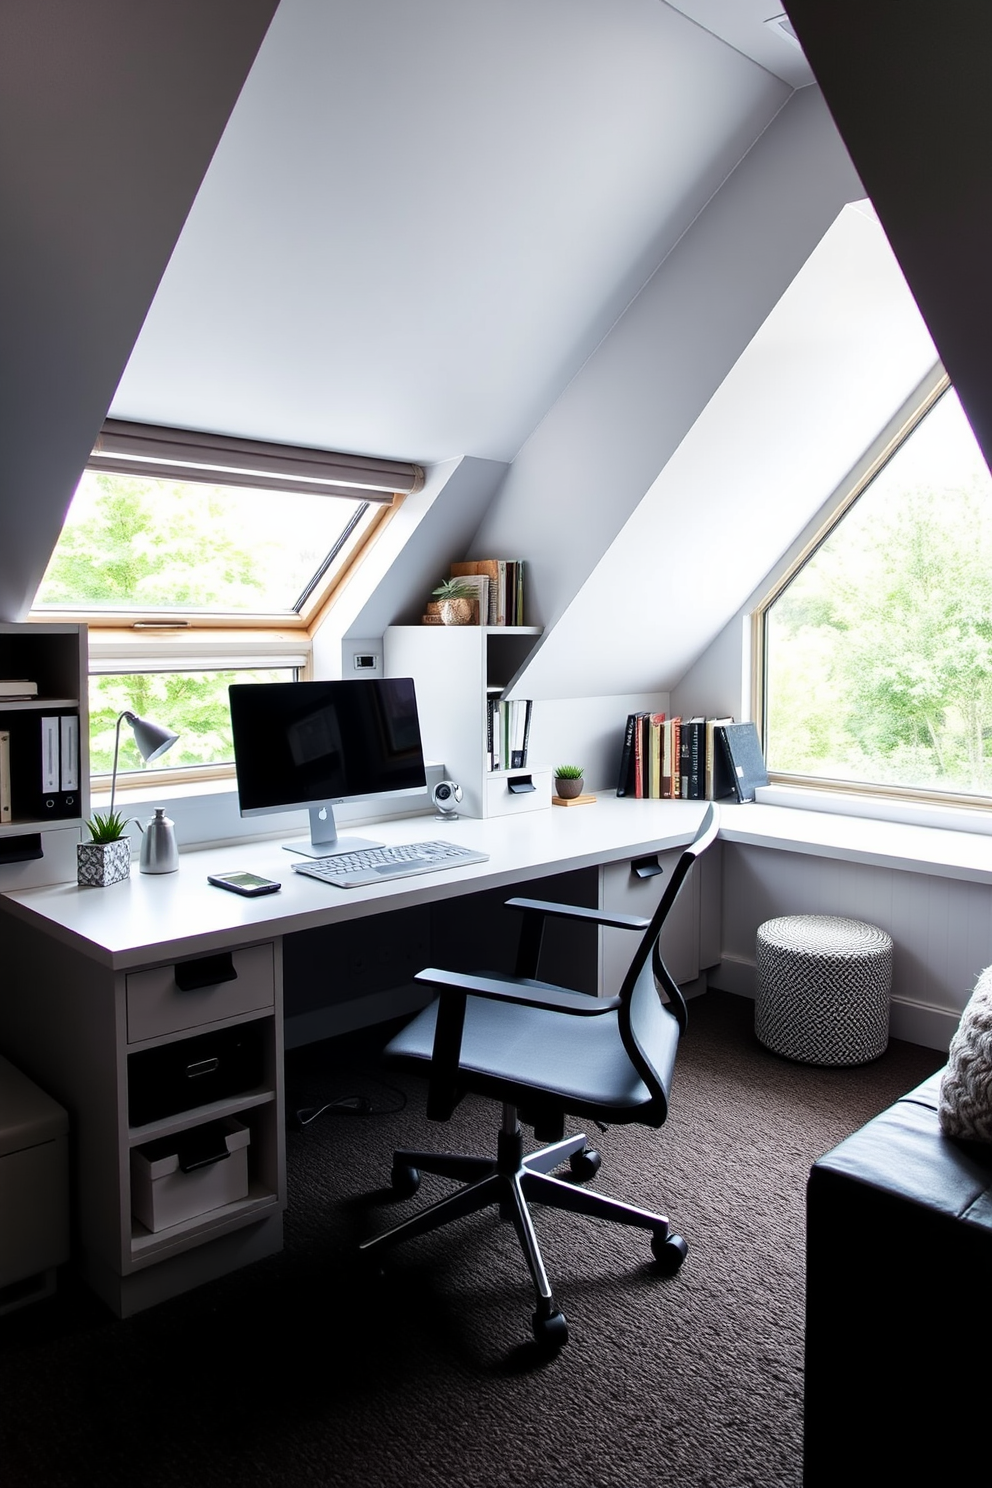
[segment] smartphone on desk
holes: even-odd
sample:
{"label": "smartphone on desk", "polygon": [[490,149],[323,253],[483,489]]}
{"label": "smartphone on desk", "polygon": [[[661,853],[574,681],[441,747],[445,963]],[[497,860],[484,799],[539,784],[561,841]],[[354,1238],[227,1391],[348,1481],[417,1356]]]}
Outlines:
{"label": "smartphone on desk", "polygon": [[208,882],[214,885],[242,895],[252,897],[275,892],[281,887],[281,883],[246,871],[236,871],[232,872],[208,875]]}

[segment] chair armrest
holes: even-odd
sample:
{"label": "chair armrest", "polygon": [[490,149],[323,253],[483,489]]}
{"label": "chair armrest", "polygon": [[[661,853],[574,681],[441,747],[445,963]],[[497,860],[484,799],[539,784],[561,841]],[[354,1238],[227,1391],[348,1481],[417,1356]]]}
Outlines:
{"label": "chair armrest", "polygon": [[519,981],[506,981],[470,973],[466,974],[431,968],[427,968],[416,975],[415,980],[438,988],[440,992],[448,991],[580,1016],[597,1016],[621,1006],[619,997],[601,998],[588,994]]}
{"label": "chair armrest", "polygon": [[650,920],[639,916],[616,914],[608,914],[595,909],[524,898],[514,898],[505,901],[506,906],[527,911],[536,911],[547,917],[586,921],[610,927],[643,931],[649,927]]}

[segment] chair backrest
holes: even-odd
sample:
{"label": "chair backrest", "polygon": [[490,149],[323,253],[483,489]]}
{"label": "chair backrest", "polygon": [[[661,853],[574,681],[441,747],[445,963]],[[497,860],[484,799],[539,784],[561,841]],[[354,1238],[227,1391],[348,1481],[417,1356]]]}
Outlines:
{"label": "chair backrest", "polygon": [[[694,839],[683,851],[673,870],[661,899],[635,952],[620,989],[619,1030],[628,1054],[651,1093],[658,1123],[665,1119],[675,1053],[679,1037],[685,1030],[687,1019],[686,1004],[681,992],[664,963],[659,946],[660,933],[693,865],[717,837],[719,826],[718,808],[710,802]],[[663,1003],[660,992],[668,999]]]}

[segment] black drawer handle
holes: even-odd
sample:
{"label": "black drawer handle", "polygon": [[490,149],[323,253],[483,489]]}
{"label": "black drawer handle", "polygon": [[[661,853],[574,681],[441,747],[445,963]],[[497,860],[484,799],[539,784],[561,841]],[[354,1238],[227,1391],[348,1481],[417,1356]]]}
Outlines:
{"label": "black drawer handle", "polygon": [[657,855],[648,855],[631,862],[631,871],[641,879],[662,874],[664,870],[658,859]]}
{"label": "black drawer handle", "polygon": [[219,1057],[213,1057],[190,1063],[186,1068],[186,1074],[188,1078],[194,1078],[215,1072],[219,1066]]}
{"label": "black drawer handle", "polygon": [[174,977],[176,985],[180,991],[192,991],[216,984],[238,979],[233,962],[233,954],[228,952],[177,963],[174,968]]}

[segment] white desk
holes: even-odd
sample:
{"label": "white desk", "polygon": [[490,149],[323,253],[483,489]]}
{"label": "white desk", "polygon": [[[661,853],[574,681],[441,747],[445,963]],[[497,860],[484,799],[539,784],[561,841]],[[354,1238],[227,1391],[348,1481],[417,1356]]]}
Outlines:
{"label": "white desk", "polygon": [[[361,889],[340,890],[296,874],[280,839],[181,854],[177,873],[147,876],[134,867],[129,880],[104,890],[62,884],[0,895],[4,976],[0,1005],[0,1049],[70,1112],[79,1265],[92,1286],[122,1316],[281,1248],[285,1190],[282,989],[282,941],[286,934],[495,888],[579,868],[615,865],[626,881],[629,859],[679,849],[694,836],[705,803],[625,801],[605,794],[593,805],[442,824],[425,814],[364,829],[390,844],[443,836],[489,853],[485,864],[402,879]],[[234,1117],[249,1126],[250,1195],[153,1234],[131,1216],[131,1151],[160,1136],[172,1137],[220,1117]],[[129,1111],[136,1057],[149,1054],[178,1063],[181,1079],[205,1060],[227,1060],[232,1038],[246,1045],[259,1066],[249,1085],[137,1125]],[[283,881],[279,893],[250,899],[208,885],[207,872],[244,868]],[[184,988],[179,984],[217,954],[228,958],[233,979],[221,980],[209,961],[205,986]],[[187,1065],[191,1039],[205,1040]],[[646,890],[657,896],[657,879]]]}
{"label": "white desk", "polygon": [[[250,941],[486,889],[510,886],[524,879],[616,861],[684,845],[693,837],[706,803],[629,801],[604,793],[593,805],[442,824],[427,814],[364,826],[356,830],[391,845],[440,837],[489,853],[486,863],[344,891],[292,872],[294,856],[280,845],[286,838],[182,853],[178,872],[166,875],[143,875],[134,864],[129,879],[108,889],[79,888],[74,884],[61,884],[0,895],[0,906],[9,914],[109,970],[124,971],[162,961],[236,947]],[[209,886],[206,874],[243,868],[283,882],[279,893],[251,899]]]}

